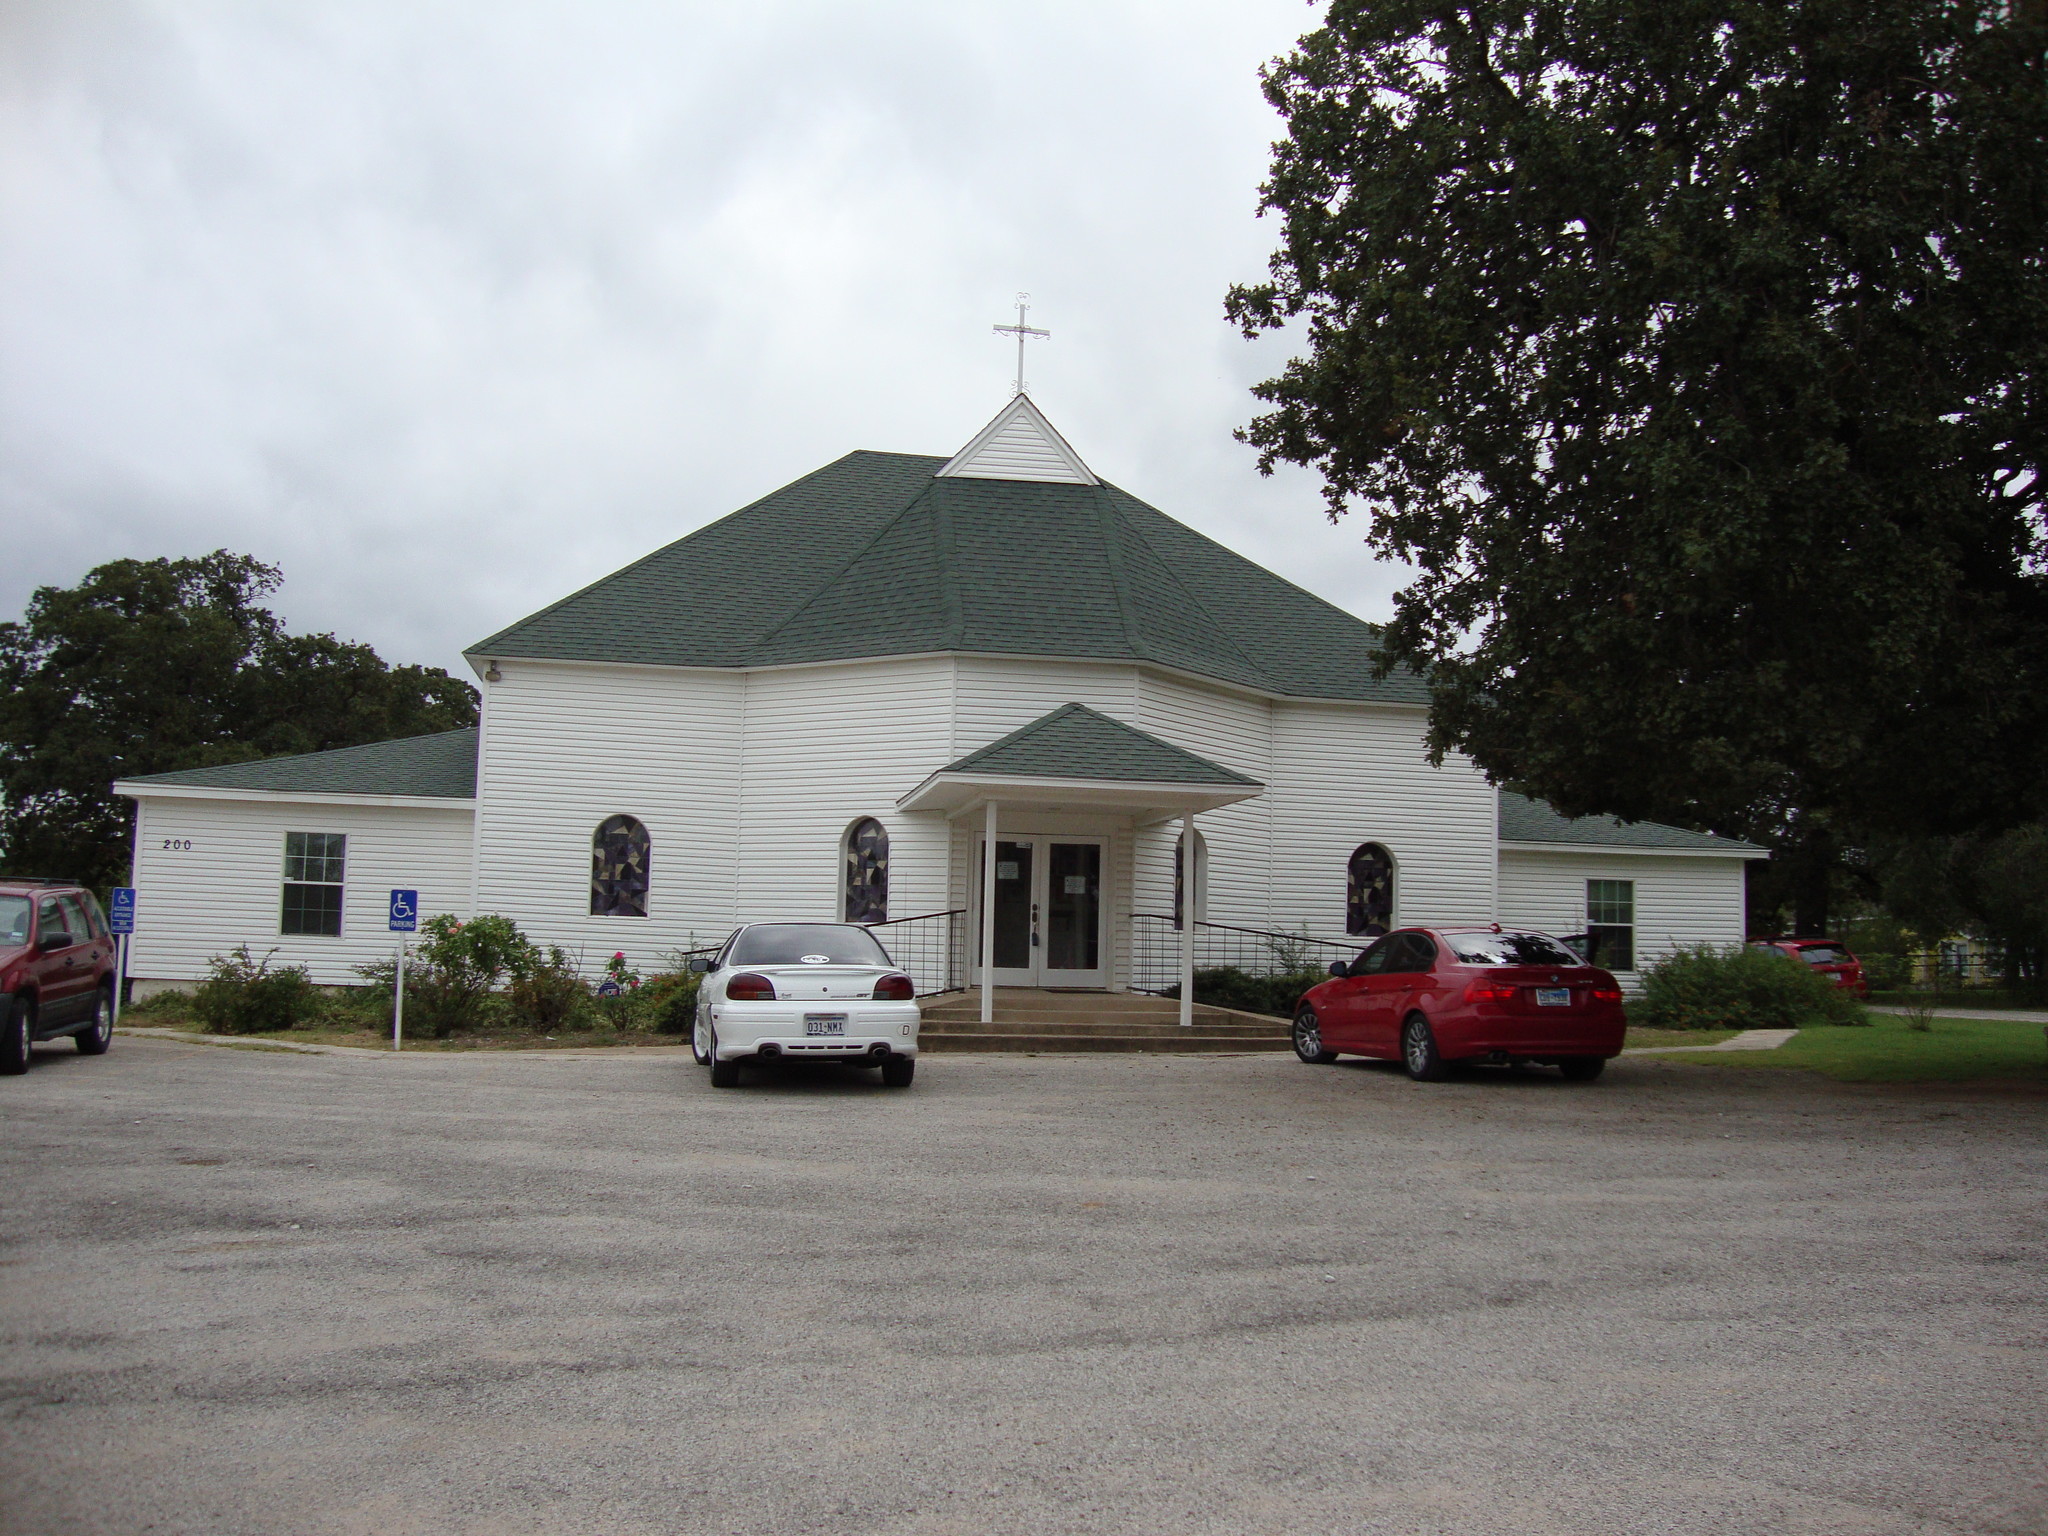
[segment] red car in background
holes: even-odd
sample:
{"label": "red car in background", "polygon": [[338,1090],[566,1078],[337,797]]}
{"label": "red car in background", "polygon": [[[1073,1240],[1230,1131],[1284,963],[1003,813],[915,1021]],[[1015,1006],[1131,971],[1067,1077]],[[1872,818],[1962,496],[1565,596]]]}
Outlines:
{"label": "red car in background", "polygon": [[1592,1080],[1623,1047],[1625,1024],[1621,988],[1611,973],[1591,965],[1551,935],[1495,925],[1400,930],[1369,945],[1353,962],[1332,964],[1332,979],[1307,990],[1298,1004],[1292,1035],[1295,1052],[1305,1062],[1328,1063],[1342,1054],[1398,1059],[1415,1080],[1440,1080],[1453,1062],[1472,1061],[1555,1064],[1571,1080]]}
{"label": "red car in background", "polygon": [[1860,997],[1869,995],[1860,961],[1841,942],[1827,939],[1755,938],[1748,941],[1751,948],[1778,953],[1804,964]]}

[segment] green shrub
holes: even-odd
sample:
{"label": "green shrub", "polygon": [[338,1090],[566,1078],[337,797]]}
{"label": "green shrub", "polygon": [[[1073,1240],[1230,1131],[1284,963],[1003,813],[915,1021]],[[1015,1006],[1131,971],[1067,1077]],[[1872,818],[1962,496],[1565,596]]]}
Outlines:
{"label": "green shrub", "polygon": [[1705,945],[1679,949],[1642,970],[1640,995],[1627,1005],[1631,1024],[1662,1029],[1796,1028],[1811,1025],[1856,1025],[1869,1023],[1861,1002],[1803,964],[1777,953],[1747,948],[1723,949]]}
{"label": "green shrub", "polygon": [[701,978],[698,974],[686,972],[668,972],[649,977],[640,991],[640,998],[655,1032],[668,1035],[687,1035],[693,1030]]}
{"label": "green shrub", "polygon": [[322,1010],[322,999],[303,966],[269,967],[275,948],[258,961],[245,944],[226,954],[210,957],[209,973],[192,998],[192,1014],[203,1026],[216,1033],[253,1033],[286,1030],[315,1019]]}
{"label": "green shrub", "polygon": [[[509,918],[487,914],[463,922],[448,914],[437,914],[422,923],[418,948],[407,960],[405,1005],[406,1033],[445,1038],[458,1030],[474,1029],[505,1011],[505,1005],[493,995],[508,980],[527,974],[542,963],[540,953]],[[387,989],[393,985],[395,961],[386,960],[356,967],[357,974]]]}
{"label": "green shrub", "polygon": [[155,993],[146,999],[128,1004],[123,1009],[124,1016],[147,1016],[165,1023],[185,1022],[191,1016],[194,1001],[191,993],[173,989]]}
{"label": "green shrub", "polygon": [[591,1022],[592,1001],[588,988],[580,978],[573,960],[559,947],[551,946],[544,955],[513,979],[508,990],[508,1006],[514,1022],[537,1033],[552,1034],[585,1027]]}
{"label": "green shrub", "polygon": [[[1302,992],[1329,978],[1327,971],[1296,971],[1270,976],[1254,975],[1236,967],[1198,968],[1195,973],[1195,999],[1197,1003],[1291,1019]],[[1177,999],[1181,991],[1177,984],[1165,990],[1164,996]]]}

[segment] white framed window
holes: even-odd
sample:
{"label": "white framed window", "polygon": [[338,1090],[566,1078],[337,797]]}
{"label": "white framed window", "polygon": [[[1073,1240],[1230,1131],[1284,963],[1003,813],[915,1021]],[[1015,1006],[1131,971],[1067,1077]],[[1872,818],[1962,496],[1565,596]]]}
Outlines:
{"label": "white framed window", "polygon": [[343,834],[308,832],[287,832],[285,840],[280,934],[291,936],[341,937],[347,837]]}
{"label": "white framed window", "polygon": [[1635,896],[1633,880],[1593,879],[1587,881],[1586,905],[1587,921],[1586,931],[1589,962],[1613,972],[1634,971]]}

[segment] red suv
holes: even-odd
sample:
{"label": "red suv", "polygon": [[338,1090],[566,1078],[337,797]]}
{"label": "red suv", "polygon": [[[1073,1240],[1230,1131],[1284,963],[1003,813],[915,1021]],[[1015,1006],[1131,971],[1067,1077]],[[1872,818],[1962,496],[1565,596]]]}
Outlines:
{"label": "red suv", "polygon": [[1570,1079],[1591,1081],[1622,1048],[1626,1025],[1620,986],[1610,972],[1588,964],[1558,940],[1544,933],[1493,926],[1403,930],[1376,941],[1353,961],[1332,964],[1332,979],[1309,989],[1298,1004],[1292,1035],[1295,1052],[1305,1062],[1327,1063],[1344,1054],[1399,1059],[1413,1079],[1438,1081],[1457,1060],[1555,1064]]}
{"label": "red suv", "polygon": [[106,1052],[111,1041],[115,946],[100,908],[91,892],[76,885],[0,878],[0,1075],[26,1072],[34,1042],[70,1034],[81,1054],[96,1055]]}
{"label": "red suv", "polygon": [[1748,941],[1751,948],[1778,953],[1807,965],[1839,986],[1846,988],[1858,996],[1867,996],[1868,989],[1860,962],[1840,941],[1821,939],[1759,938]]}

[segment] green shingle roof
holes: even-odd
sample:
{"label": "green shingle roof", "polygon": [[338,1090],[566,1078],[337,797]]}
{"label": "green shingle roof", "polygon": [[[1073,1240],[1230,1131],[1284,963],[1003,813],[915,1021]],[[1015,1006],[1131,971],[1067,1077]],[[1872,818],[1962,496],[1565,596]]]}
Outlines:
{"label": "green shingle roof", "polygon": [[1499,837],[1501,841],[1613,846],[1640,849],[1726,853],[1730,855],[1760,854],[1766,851],[1745,841],[1649,823],[1630,823],[1604,816],[1567,818],[1546,803],[1504,789],[1499,792]]}
{"label": "green shingle roof", "polygon": [[1077,703],[1069,703],[947,766],[945,773],[1165,783],[1220,784],[1261,787],[1259,782]]}
{"label": "green shingle roof", "polygon": [[706,667],[743,667],[951,651],[1145,661],[1285,696],[1425,702],[1424,684],[1414,675],[1370,676],[1378,631],[1113,486],[934,477],[942,458],[861,451],[849,455],[470,647],[478,658],[525,657]]}
{"label": "green shingle roof", "polygon": [[460,730],[286,757],[169,772],[123,780],[125,784],[193,787],[278,792],[386,795],[460,799],[474,799],[479,732],[475,727]]}

